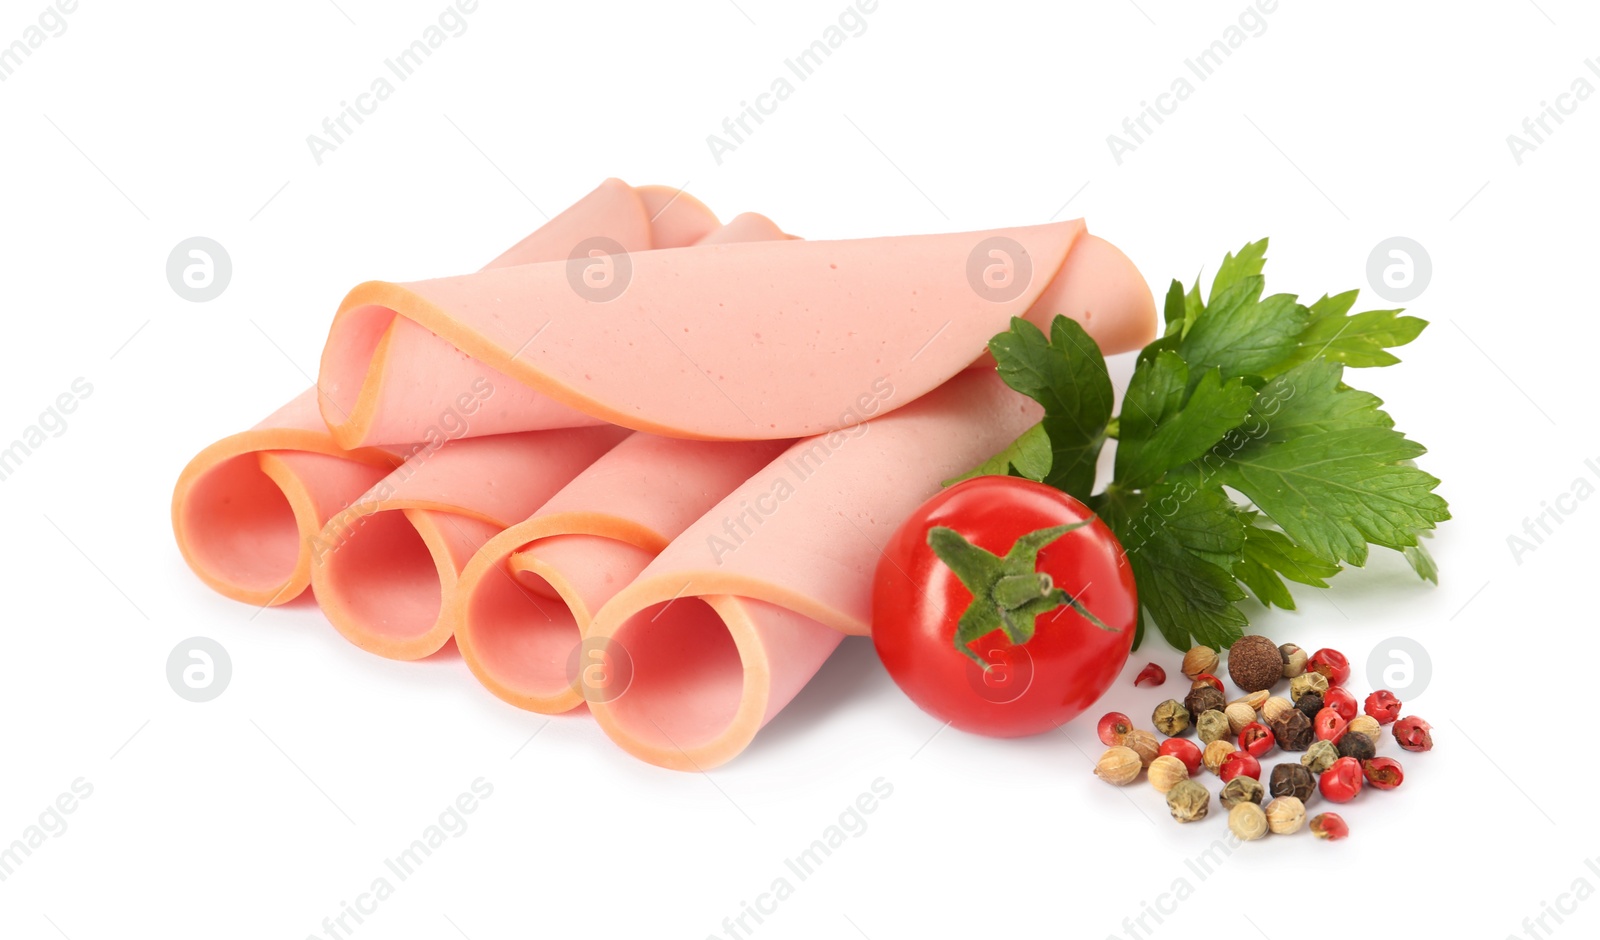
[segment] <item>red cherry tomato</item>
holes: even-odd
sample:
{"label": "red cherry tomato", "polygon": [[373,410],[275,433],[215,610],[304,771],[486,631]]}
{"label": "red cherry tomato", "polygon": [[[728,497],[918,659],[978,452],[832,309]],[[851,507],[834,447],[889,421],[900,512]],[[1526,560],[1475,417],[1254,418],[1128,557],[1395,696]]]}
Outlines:
{"label": "red cherry tomato", "polygon": [[[1079,501],[1052,487],[1015,477],[983,476],[950,487],[923,504],[897,530],[886,545],[874,578],[872,638],[879,656],[896,684],[926,712],[965,731],[1003,737],[1022,736],[1052,730],[1089,708],[1112,685],[1126,662],[1134,635],[1137,611],[1134,577],[1121,548],[1110,529]],[[1089,522],[1045,545],[1037,555],[1036,570],[1090,611],[1107,629],[1095,625],[1068,605],[1037,615],[1031,639],[1013,645],[1003,630],[995,629],[967,644],[966,649],[989,664],[986,670],[955,645],[958,623],[974,599],[970,590],[928,544],[929,530],[946,526],[977,547],[1003,558],[1021,537],[1040,529]]]}

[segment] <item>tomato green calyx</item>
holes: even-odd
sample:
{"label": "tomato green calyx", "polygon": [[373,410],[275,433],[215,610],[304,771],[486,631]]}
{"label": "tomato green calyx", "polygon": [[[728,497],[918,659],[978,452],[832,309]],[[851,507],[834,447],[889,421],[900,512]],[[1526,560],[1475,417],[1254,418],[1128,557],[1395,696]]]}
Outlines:
{"label": "tomato green calyx", "polygon": [[991,664],[969,648],[972,642],[998,629],[1002,631],[1013,645],[1023,645],[1033,638],[1038,616],[1068,605],[1097,627],[1115,633],[1069,593],[1055,585],[1049,574],[1037,570],[1039,551],[1066,534],[1089,524],[1091,520],[1036,530],[1019,538],[1003,558],[975,545],[951,527],[932,526],[927,533],[927,543],[974,597],[972,602],[960,618],[954,640],[957,650],[987,670]]}

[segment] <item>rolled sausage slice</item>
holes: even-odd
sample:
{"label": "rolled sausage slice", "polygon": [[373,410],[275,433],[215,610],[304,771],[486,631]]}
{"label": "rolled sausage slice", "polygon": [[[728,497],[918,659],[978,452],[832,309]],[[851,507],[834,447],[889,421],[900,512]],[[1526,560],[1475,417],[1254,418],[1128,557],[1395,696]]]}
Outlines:
{"label": "rolled sausage slice", "polygon": [[881,550],[895,527],[942,484],[1001,449],[1041,416],[1037,405],[1007,389],[993,371],[973,369],[909,405],[844,430],[797,441],[680,534],[625,587],[593,615],[584,641],[585,655],[605,682],[579,683],[592,711],[607,734],[630,753],[654,764],[681,770],[703,770],[734,758],[815,673],[844,636],[869,633],[871,580]]}
{"label": "rolled sausage slice", "polygon": [[336,439],[347,448],[404,440],[438,403],[406,377],[447,375],[446,388],[492,373],[524,386],[527,394],[503,399],[504,411],[484,432],[556,426],[570,412],[663,436],[710,440],[784,439],[825,433],[859,420],[859,403],[879,378],[898,389],[889,409],[909,404],[985,357],[986,342],[1019,315],[1045,326],[1058,313],[1077,318],[1108,354],[1137,348],[1154,336],[1154,298],[1140,274],[1123,254],[1075,221],[981,232],[815,242],[799,240],[701,245],[648,253],[597,255],[403,284],[375,281],[359,285],[342,302],[331,329],[319,373],[321,411]]}
{"label": "rolled sausage slice", "polygon": [[[186,562],[206,584],[229,598],[257,605],[283,604],[300,595],[311,581],[311,543],[333,514],[360,497],[403,461],[413,447],[347,449],[338,444],[319,413],[316,390],[308,389],[250,430],[225,438],[203,449],[180,473],[171,502],[175,539]],[[603,236],[632,250],[688,245],[716,229],[717,218],[694,198],[665,186],[632,187],[612,178],[490,263],[491,268],[565,257],[583,241]],[[425,442],[441,433],[441,416],[459,414],[458,398],[494,386],[468,383],[436,385],[440,392],[427,398],[436,408],[420,410],[402,443]],[[474,423],[483,434],[500,405],[491,395]],[[589,416],[566,411],[563,422],[575,425],[600,423]],[[516,383],[503,380],[496,393],[504,400],[521,392]],[[433,386],[432,377],[411,376],[411,386]]]}

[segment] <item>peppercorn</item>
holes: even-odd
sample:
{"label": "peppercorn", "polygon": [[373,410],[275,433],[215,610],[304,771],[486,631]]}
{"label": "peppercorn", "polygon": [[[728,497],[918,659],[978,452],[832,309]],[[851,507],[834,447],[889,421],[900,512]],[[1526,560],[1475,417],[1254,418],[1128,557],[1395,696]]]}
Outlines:
{"label": "peppercorn", "polygon": [[1275,737],[1269,728],[1259,722],[1251,722],[1242,729],[1238,736],[1238,743],[1240,748],[1249,752],[1252,756],[1259,757],[1269,752],[1276,744]]}
{"label": "peppercorn", "polygon": [[1150,765],[1148,775],[1151,785],[1160,792],[1166,793],[1180,782],[1188,778],[1187,768],[1180,758],[1169,754],[1158,756]]}
{"label": "peppercorn", "polygon": [[1323,695],[1324,707],[1333,708],[1347,722],[1357,716],[1358,708],[1354,696],[1344,688],[1340,686],[1331,686]]}
{"label": "peppercorn", "polygon": [[1197,689],[1203,686],[1209,686],[1213,688],[1217,691],[1225,694],[1225,689],[1222,682],[1214,675],[1207,673],[1203,673],[1193,678],[1191,685],[1191,689]]}
{"label": "peppercorn", "polygon": [[1313,691],[1307,691],[1295,701],[1293,707],[1301,711],[1309,718],[1314,719],[1317,713],[1321,711],[1324,706],[1324,699],[1321,693]]}
{"label": "peppercorn", "polygon": [[1283,661],[1276,645],[1268,638],[1258,635],[1244,636],[1230,647],[1228,658],[1229,674],[1236,686],[1247,692],[1252,692],[1269,689],[1283,678]]}
{"label": "peppercorn", "polygon": [[1293,834],[1301,829],[1305,820],[1305,810],[1303,802],[1295,796],[1279,796],[1264,806],[1264,812],[1271,831],[1276,834]]}
{"label": "peppercorn", "polygon": [[1348,730],[1348,723],[1332,708],[1323,708],[1317,714],[1313,720],[1314,735],[1321,740],[1326,740],[1338,744]]}
{"label": "peppercorn", "polygon": [[1402,766],[1392,758],[1376,757],[1363,762],[1363,771],[1366,781],[1377,789],[1390,790],[1397,788],[1402,784],[1404,776]]}
{"label": "peppercorn", "polygon": [[1190,725],[1191,713],[1183,703],[1170,699],[1158,704],[1153,713],[1153,722],[1156,729],[1167,736],[1176,736],[1185,732]]}
{"label": "peppercorn", "polygon": [[1197,646],[1190,649],[1185,655],[1183,659],[1181,670],[1186,677],[1192,679],[1201,674],[1214,672],[1219,662],[1219,657],[1217,651],[1205,646]]}
{"label": "peppercorn", "polygon": [[1266,699],[1260,709],[1262,717],[1268,722],[1269,726],[1287,711],[1293,710],[1296,706],[1287,699],[1275,695]]}
{"label": "peppercorn", "polygon": [[1357,733],[1346,733],[1336,742],[1341,758],[1354,758],[1359,761],[1369,760],[1375,756],[1375,747],[1370,738],[1363,734]]}
{"label": "peppercorn", "polygon": [[1226,782],[1221,791],[1219,798],[1223,806],[1230,809],[1242,801],[1260,805],[1263,801],[1265,792],[1261,783],[1253,777],[1240,775]]}
{"label": "peppercorn", "polygon": [[1134,683],[1135,687],[1147,684],[1153,687],[1163,684],[1166,680],[1165,670],[1160,666],[1154,663],[1149,663],[1144,668],[1135,678]]}
{"label": "peppercorn", "polygon": [[1311,831],[1316,838],[1331,841],[1341,840],[1349,835],[1349,827],[1338,813],[1320,813],[1311,819],[1310,824]]}
{"label": "peppercorn", "polygon": [[1278,648],[1282,662],[1282,674],[1284,678],[1292,679],[1301,675],[1305,672],[1308,654],[1294,643],[1285,643]]}
{"label": "peppercorn", "polygon": [[1376,746],[1381,741],[1381,725],[1378,720],[1372,716],[1363,714],[1355,717],[1349,721],[1347,731],[1364,735]]}
{"label": "peppercorn", "polygon": [[1114,746],[1121,743],[1123,738],[1134,729],[1127,715],[1119,712],[1109,712],[1102,716],[1097,724],[1097,734],[1101,742],[1108,746]]}
{"label": "peppercorn", "polygon": [[1311,773],[1320,774],[1328,769],[1339,756],[1337,746],[1330,741],[1322,740],[1316,740],[1311,743],[1302,757],[1301,762]]}
{"label": "peppercorn", "polygon": [[1222,765],[1228,756],[1234,752],[1236,748],[1231,741],[1219,738],[1207,744],[1202,753],[1202,762],[1205,768],[1214,774],[1219,773]]}
{"label": "peppercorn", "polygon": [[1395,722],[1392,728],[1393,735],[1400,746],[1408,751],[1421,752],[1431,750],[1433,743],[1431,737],[1431,725],[1419,717],[1413,715],[1402,718]]}
{"label": "peppercorn", "polygon": [[1315,672],[1307,672],[1291,680],[1291,697],[1297,704],[1301,697],[1308,692],[1325,693],[1331,684],[1326,676]]}
{"label": "peppercorn", "polygon": [[1224,712],[1213,709],[1201,713],[1196,723],[1197,734],[1202,743],[1207,744],[1220,738],[1227,737],[1231,734],[1230,724]]}
{"label": "peppercorn", "polygon": [[1348,802],[1361,791],[1363,780],[1363,771],[1359,761],[1350,757],[1340,757],[1319,777],[1319,791],[1323,797],[1333,802],[1340,803]]}
{"label": "peppercorn", "polygon": [[1226,706],[1225,697],[1221,691],[1208,685],[1203,685],[1198,688],[1191,689],[1184,699],[1182,704],[1187,708],[1191,715],[1198,715],[1208,710],[1223,710]]}
{"label": "peppercorn", "polygon": [[1346,657],[1339,651],[1329,648],[1324,648],[1317,651],[1310,656],[1307,663],[1307,669],[1324,675],[1331,685],[1341,685],[1348,680],[1351,668]]}
{"label": "peppercorn", "polygon": [[1270,777],[1270,791],[1273,796],[1293,796],[1303,802],[1309,799],[1315,788],[1315,780],[1311,772],[1303,765],[1296,763],[1280,763],[1273,768]]}
{"label": "peppercorn", "polygon": [[1269,829],[1267,818],[1261,807],[1253,802],[1240,802],[1229,807],[1228,824],[1230,831],[1242,841],[1253,841],[1264,837]]}
{"label": "peppercorn", "polygon": [[1107,749],[1101,756],[1095,765],[1094,772],[1100,779],[1117,786],[1125,786],[1134,781],[1138,776],[1142,768],[1142,763],[1138,754],[1129,747],[1118,745]]}
{"label": "peppercorn", "polygon": [[1233,750],[1223,762],[1218,773],[1220,779],[1227,782],[1239,776],[1247,776],[1259,780],[1261,772],[1259,761],[1246,751]]}
{"label": "peppercorn", "polygon": [[1142,766],[1146,770],[1159,754],[1159,741],[1153,733],[1144,729],[1136,729],[1125,736],[1121,743],[1135,751],[1140,758]]}
{"label": "peppercorn", "polygon": [[1313,729],[1311,721],[1303,712],[1293,707],[1288,707],[1279,717],[1269,725],[1279,747],[1286,751],[1301,751],[1306,749],[1314,739]]}
{"label": "peppercorn", "polygon": [[1364,703],[1364,712],[1373,717],[1381,724],[1387,724],[1395,720],[1398,716],[1402,707],[1402,702],[1389,690],[1378,690],[1368,695]]}
{"label": "peppercorn", "polygon": [[1193,780],[1183,780],[1167,792],[1167,801],[1172,817],[1180,823],[1192,822],[1203,818],[1208,814],[1210,795],[1205,786]]}
{"label": "peppercorn", "polygon": [[1224,711],[1229,725],[1230,733],[1237,735],[1246,726],[1257,721],[1257,712],[1245,702],[1240,701],[1229,704]]}
{"label": "peppercorn", "polygon": [[1184,738],[1169,738],[1160,745],[1159,754],[1175,756],[1183,762],[1189,776],[1194,776],[1198,774],[1201,766],[1202,754],[1200,748],[1191,741]]}

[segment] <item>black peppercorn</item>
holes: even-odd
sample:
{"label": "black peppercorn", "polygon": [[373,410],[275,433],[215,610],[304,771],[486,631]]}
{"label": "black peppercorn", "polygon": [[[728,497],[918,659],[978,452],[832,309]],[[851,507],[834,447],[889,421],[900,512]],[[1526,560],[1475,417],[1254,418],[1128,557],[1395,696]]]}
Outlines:
{"label": "black peppercorn", "polygon": [[1308,719],[1312,719],[1324,706],[1324,698],[1322,694],[1314,692],[1307,692],[1294,702],[1295,708],[1301,711]]}
{"label": "black peppercorn", "polygon": [[1191,690],[1183,701],[1183,705],[1187,708],[1191,715],[1199,715],[1209,710],[1223,710],[1226,706],[1224,694],[1211,685],[1203,685],[1198,688]]}
{"label": "black peppercorn", "polygon": [[1359,761],[1365,761],[1375,756],[1375,747],[1371,739],[1364,734],[1347,732],[1341,736],[1338,742],[1338,750],[1341,757],[1352,757]]}
{"label": "black peppercorn", "polygon": [[1270,792],[1273,797],[1292,796],[1304,802],[1309,800],[1315,786],[1315,779],[1307,768],[1298,763],[1282,763],[1273,768],[1270,779]]}
{"label": "black peppercorn", "polygon": [[1311,719],[1303,712],[1294,707],[1285,711],[1274,721],[1270,723],[1270,728],[1278,746],[1286,751],[1305,751],[1314,740],[1314,729]]}

